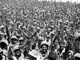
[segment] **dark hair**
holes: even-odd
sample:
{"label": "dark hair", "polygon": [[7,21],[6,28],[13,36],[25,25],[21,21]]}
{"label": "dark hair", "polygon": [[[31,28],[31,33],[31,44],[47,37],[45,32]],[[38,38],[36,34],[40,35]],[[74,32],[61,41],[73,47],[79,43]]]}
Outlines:
{"label": "dark hair", "polygon": [[2,40],[2,35],[0,33],[0,40]]}
{"label": "dark hair", "polygon": [[80,35],[77,39],[76,37],[76,41],[80,41]]}
{"label": "dark hair", "polygon": [[75,60],[80,60],[80,58],[79,57],[75,57]]}
{"label": "dark hair", "polygon": [[59,37],[57,36],[55,37],[53,42],[56,42],[54,41],[59,40]]}
{"label": "dark hair", "polygon": [[0,55],[0,60],[4,59],[3,58],[1,54]]}
{"label": "dark hair", "polygon": [[18,40],[15,38],[11,38],[12,42],[13,40],[16,41]]}
{"label": "dark hair", "polygon": [[79,35],[79,37],[75,39],[74,45],[75,49],[75,53],[78,52],[80,52],[79,49],[80,37]]}
{"label": "dark hair", "polygon": [[14,52],[15,53],[18,51],[21,53],[20,49],[15,49]]}
{"label": "dark hair", "polygon": [[3,52],[0,52],[0,60],[4,59],[3,58],[2,56]]}
{"label": "dark hair", "polygon": [[26,52],[26,47],[23,53],[24,57],[28,56],[29,55],[27,51]]}
{"label": "dark hair", "polygon": [[7,49],[7,44],[4,42],[0,42],[0,47],[3,49]]}
{"label": "dark hair", "polygon": [[32,49],[35,49],[36,45],[36,42],[33,46],[32,44]]}
{"label": "dark hair", "polygon": [[20,38],[20,36],[15,36],[18,38]]}
{"label": "dark hair", "polygon": [[45,45],[48,49],[48,45],[47,44],[42,44],[41,47],[42,49],[43,45]]}
{"label": "dark hair", "polygon": [[14,44],[16,43],[13,41],[19,41],[15,38],[11,38],[11,43]]}

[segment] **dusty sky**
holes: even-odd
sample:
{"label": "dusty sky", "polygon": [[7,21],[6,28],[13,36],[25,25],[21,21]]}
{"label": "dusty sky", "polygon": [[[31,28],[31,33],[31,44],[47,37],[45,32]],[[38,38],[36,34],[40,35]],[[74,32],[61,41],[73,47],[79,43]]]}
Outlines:
{"label": "dusty sky", "polygon": [[67,1],[76,2],[80,2],[80,0],[55,0],[57,1],[61,1],[66,2]]}
{"label": "dusty sky", "polygon": [[[57,1],[61,1],[65,2],[68,1],[80,3],[80,0],[56,0]],[[47,1],[51,1],[51,0],[47,0]],[[54,0],[52,0],[52,1],[56,1]]]}

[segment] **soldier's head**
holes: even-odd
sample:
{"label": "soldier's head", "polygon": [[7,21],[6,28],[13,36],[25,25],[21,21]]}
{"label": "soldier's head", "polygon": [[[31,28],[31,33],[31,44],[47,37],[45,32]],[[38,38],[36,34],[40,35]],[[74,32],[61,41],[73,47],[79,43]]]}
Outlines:
{"label": "soldier's head", "polygon": [[19,40],[19,45],[23,45],[24,42],[23,37],[20,37]]}
{"label": "soldier's head", "polygon": [[76,41],[80,41],[80,36],[75,39]]}
{"label": "soldier's head", "polygon": [[80,35],[79,37],[75,39],[74,46],[75,44],[75,49],[76,51],[74,52],[78,51],[76,52],[80,52]]}
{"label": "soldier's head", "polygon": [[59,45],[62,50],[65,46],[65,42],[63,40],[59,42]]}
{"label": "soldier's head", "polygon": [[4,50],[7,50],[8,42],[6,39],[2,39],[0,42],[0,48]]}
{"label": "soldier's head", "polygon": [[0,36],[0,41],[1,41],[3,37],[1,33]]}
{"label": "soldier's head", "polygon": [[11,42],[13,45],[17,43],[18,41],[18,40],[16,36],[12,36],[11,38]]}
{"label": "soldier's head", "polygon": [[46,53],[48,49],[48,43],[45,41],[44,40],[41,44],[41,48],[44,53]]}
{"label": "soldier's head", "polygon": [[5,26],[3,25],[0,26],[0,31],[3,33],[7,32],[6,31]]}
{"label": "soldier's head", "polygon": [[19,58],[21,56],[21,52],[20,49],[15,49],[14,52],[15,56]]}
{"label": "soldier's head", "polygon": [[2,54],[4,53],[0,52],[0,59],[2,60],[3,58]]}
{"label": "soldier's head", "polygon": [[75,57],[75,60],[80,60],[80,58],[79,57]]}
{"label": "soldier's head", "polygon": [[74,54],[75,60],[80,60],[80,54],[79,53],[75,53],[77,54]]}
{"label": "soldier's head", "polygon": [[58,40],[56,36],[53,41],[53,42],[54,45],[58,45],[59,41],[58,43]]}

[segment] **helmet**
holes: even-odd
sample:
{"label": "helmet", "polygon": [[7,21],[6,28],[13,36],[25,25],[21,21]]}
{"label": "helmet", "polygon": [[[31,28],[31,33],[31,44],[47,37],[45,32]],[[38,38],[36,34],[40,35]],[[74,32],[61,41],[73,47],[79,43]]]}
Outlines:
{"label": "helmet", "polygon": [[6,31],[4,25],[1,25],[0,28],[0,30],[2,34],[6,33]]}
{"label": "helmet", "polygon": [[19,45],[23,45],[24,39],[23,41],[23,37],[20,37],[19,40]]}
{"label": "helmet", "polygon": [[73,56],[76,57],[80,58],[80,53],[77,53]]}
{"label": "helmet", "polygon": [[16,43],[18,40],[16,36],[12,36],[11,38],[11,42],[12,44],[16,44]]}
{"label": "helmet", "polygon": [[17,41],[18,40],[16,36],[12,36],[11,39],[13,41]]}
{"label": "helmet", "polygon": [[7,44],[8,46],[8,41],[6,39],[2,39],[1,42],[3,42]]}
{"label": "helmet", "polygon": [[4,39],[2,41],[1,39],[0,45],[1,49],[7,49],[8,41]]}
{"label": "helmet", "polygon": [[62,40],[59,42],[60,46],[65,46],[65,42],[66,41]]}
{"label": "helmet", "polygon": [[20,37],[19,40],[23,40],[23,37]]}
{"label": "helmet", "polygon": [[46,45],[48,48],[49,45],[47,41],[43,41],[41,44],[41,49],[43,45]]}

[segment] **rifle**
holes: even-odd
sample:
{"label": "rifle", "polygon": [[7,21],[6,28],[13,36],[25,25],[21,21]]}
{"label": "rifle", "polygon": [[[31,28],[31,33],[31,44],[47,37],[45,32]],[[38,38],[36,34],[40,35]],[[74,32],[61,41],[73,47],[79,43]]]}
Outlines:
{"label": "rifle", "polygon": [[32,41],[29,39],[31,39],[37,34],[38,30],[30,37],[28,37],[26,33],[22,30],[20,29],[21,30],[24,35],[25,33],[26,38],[27,36],[28,41],[26,40],[24,44],[18,48],[23,49],[27,46],[25,45],[29,45],[30,43],[29,44],[27,43]]}
{"label": "rifle", "polygon": [[7,18],[6,20],[6,15],[7,14],[3,13],[2,20],[4,20],[4,22],[3,23],[6,29],[6,34],[8,43],[10,43],[10,36],[7,24],[7,20],[6,22]]}

